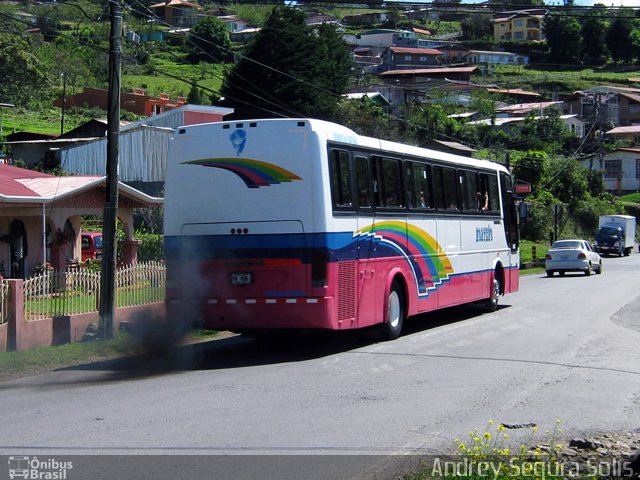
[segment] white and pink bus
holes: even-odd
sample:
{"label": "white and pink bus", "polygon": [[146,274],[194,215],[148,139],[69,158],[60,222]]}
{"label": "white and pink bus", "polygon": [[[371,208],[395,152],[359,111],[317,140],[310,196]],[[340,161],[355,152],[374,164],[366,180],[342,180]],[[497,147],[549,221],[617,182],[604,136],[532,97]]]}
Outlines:
{"label": "white and pink bus", "polygon": [[165,241],[167,256],[167,303],[173,315],[193,319],[206,328],[249,333],[275,329],[354,329],[378,325],[388,340],[398,337],[407,316],[460,304],[476,303],[493,312],[501,295],[518,290],[519,276],[518,230],[510,173],[499,164],[362,136],[340,125],[312,119],[267,119],[203,124],[179,128],[171,142],[165,189]]}

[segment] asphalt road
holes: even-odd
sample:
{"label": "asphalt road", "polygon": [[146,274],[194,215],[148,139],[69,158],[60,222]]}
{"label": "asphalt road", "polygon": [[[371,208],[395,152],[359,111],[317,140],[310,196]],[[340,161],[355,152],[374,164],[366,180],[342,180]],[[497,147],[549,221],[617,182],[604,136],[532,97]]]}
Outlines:
{"label": "asphalt road", "polygon": [[[63,458],[69,455],[146,455],[150,457],[73,457],[77,467],[66,478],[79,478],[80,466],[94,478],[128,478],[118,468],[142,478],[354,478],[360,476],[382,478],[401,463],[412,464],[417,455],[440,454],[452,450],[454,438],[465,438],[471,428],[484,428],[488,420],[510,424],[537,424],[541,431],[553,429],[560,418],[565,436],[636,429],[640,421],[640,254],[605,259],[603,275],[570,274],[548,278],[540,274],[521,277],[521,291],[503,298],[497,312],[486,315],[461,307],[419,317],[410,322],[406,333],[396,341],[379,343],[371,333],[312,333],[278,341],[258,342],[236,336],[173,350],[167,354],[82,366],[0,384],[0,454]],[[194,455],[198,457],[167,458],[160,455]],[[0,462],[0,479],[6,473]]]}

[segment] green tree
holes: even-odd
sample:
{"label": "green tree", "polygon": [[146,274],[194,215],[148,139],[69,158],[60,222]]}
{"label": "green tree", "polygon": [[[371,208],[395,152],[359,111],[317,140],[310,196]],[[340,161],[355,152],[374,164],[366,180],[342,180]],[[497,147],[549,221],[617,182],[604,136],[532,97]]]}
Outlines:
{"label": "green tree", "polygon": [[523,152],[511,151],[511,174],[517,179],[531,184],[534,191],[538,190],[542,179],[549,165],[549,159],[546,151],[539,151],[532,150]]}
{"label": "green tree", "polygon": [[0,101],[11,103],[20,106],[25,106],[41,97],[48,92],[51,85],[50,75],[48,75],[48,70],[33,53],[34,47],[29,41],[17,35],[11,34],[2,34],[0,38],[0,72],[2,72],[2,81],[0,81]]}
{"label": "green tree", "polygon": [[578,62],[581,45],[580,23],[572,16],[561,14],[547,14],[543,22],[543,30],[550,50],[549,55],[550,60],[560,62],[564,64]]}
{"label": "green tree", "polygon": [[597,7],[589,10],[587,16],[584,20],[581,27],[582,46],[581,55],[582,60],[586,63],[600,65],[605,63],[607,58],[607,50],[605,41],[605,37],[607,32],[607,27],[606,20],[603,15],[607,13],[602,7]]}
{"label": "green tree", "polygon": [[194,79],[191,83],[191,87],[189,92],[187,96],[187,102],[191,104],[201,105],[205,103],[204,102],[206,97],[202,91],[198,86]]}
{"label": "green tree", "polygon": [[629,63],[633,57],[635,52],[634,43],[635,34],[632,22],[627,18],[627,14],[624,13],[613,21],[605,36],[606,44],[613,60],[616,64],[620,62]]}
{"label": "green tree", "polygon": [[462,36],[463,40],[480,40],[494,37],[493,36],[493,27],[489,16],[484,13],[472,13],[463,20],[461,24]]}
{"label": "green tree", "polygon": [[547,112],[545,116],[539,117],[534,113],[530,114],[525,118],[524,125],[517,140],[518,150],[544,150],[548,152],[559,152],[565,144],[570,143],[572,137],[568,129],[565,125],[560,117],[560,113],[557,109],[552,109]]}
{"label": "green tree", "polygon": [[342,124],[352,129],[359,134],[379,138],[388,138],[389,134],[389,119],[383,108],[370,99],[369,97],[364,96],[361,98],[344,100],[340,102],[338,116],[337,120]]}
{"label": "green tree", "polygon": [[216,17],[206,16],[190,29],[188,39],[192,58],[209,63],[220,63],[229,58],[231,45],[228,31],[223,23]]}
{"label": "green tree", "polygon": [[350,62],[348,46],[341,40],[333,27],[329,25],[322,26],[316,33],[305,25],[304,13],[297,9],[285,7],[275,7],[260,32],[248,46],[244,56],[228,73],[224,80],[221,92],[225,99],[224,104],[233,107],[237,118],[261,117],[278,115],[287,116],[309,116],[319,118],[334,118],[338,102],[347,85]]}
{"label": "green tree", "polygon": [[424,146],[431,141],[435,139],[442,139],[442,137],[456,137],[459,129],[459,125],[457,121],[449,117],[444,105],[432,104],[425,106],[417,104],[409,104],[406,108],[407,128],[410,141],[414,142],[421,146]]}

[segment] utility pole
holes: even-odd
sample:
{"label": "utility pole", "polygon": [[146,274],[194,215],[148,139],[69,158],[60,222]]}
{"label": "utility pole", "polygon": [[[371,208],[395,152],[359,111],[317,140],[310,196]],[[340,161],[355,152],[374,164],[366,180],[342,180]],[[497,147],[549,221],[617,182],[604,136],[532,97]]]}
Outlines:
{"label": "utility pole", "polygon": [[110,16],[111,20],[110,31],[108,107],[107,118],[108,122],[107,143],[106,184],[106,194],[103,217],[103,245],[101,269],[100,300],[99,309],[101,338],[112,338],[114,334],[116,243],[116,226],[118,206],[118,170],[119,140],[121,64],[122,9],[120,4],[121,0],[110,0]]}
{"label": "utility pole", "polygon": [[64,134],[64,127],[66,96],[66,87],[67,81],[66,72],[62,72],[61,75],[63,78],[63,91],[62,95],[61,114],[61,124],[60,135]]}

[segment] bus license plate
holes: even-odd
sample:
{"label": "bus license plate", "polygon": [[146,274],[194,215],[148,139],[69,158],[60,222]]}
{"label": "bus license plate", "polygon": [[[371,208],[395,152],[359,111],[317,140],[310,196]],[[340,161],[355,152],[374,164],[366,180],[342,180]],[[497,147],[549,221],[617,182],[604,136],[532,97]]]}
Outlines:
{"label": "bus license plate", "polygon": [[232,285],[246,285],[252,283],[252,272],[236,272],[230,274],[229,283]]}

